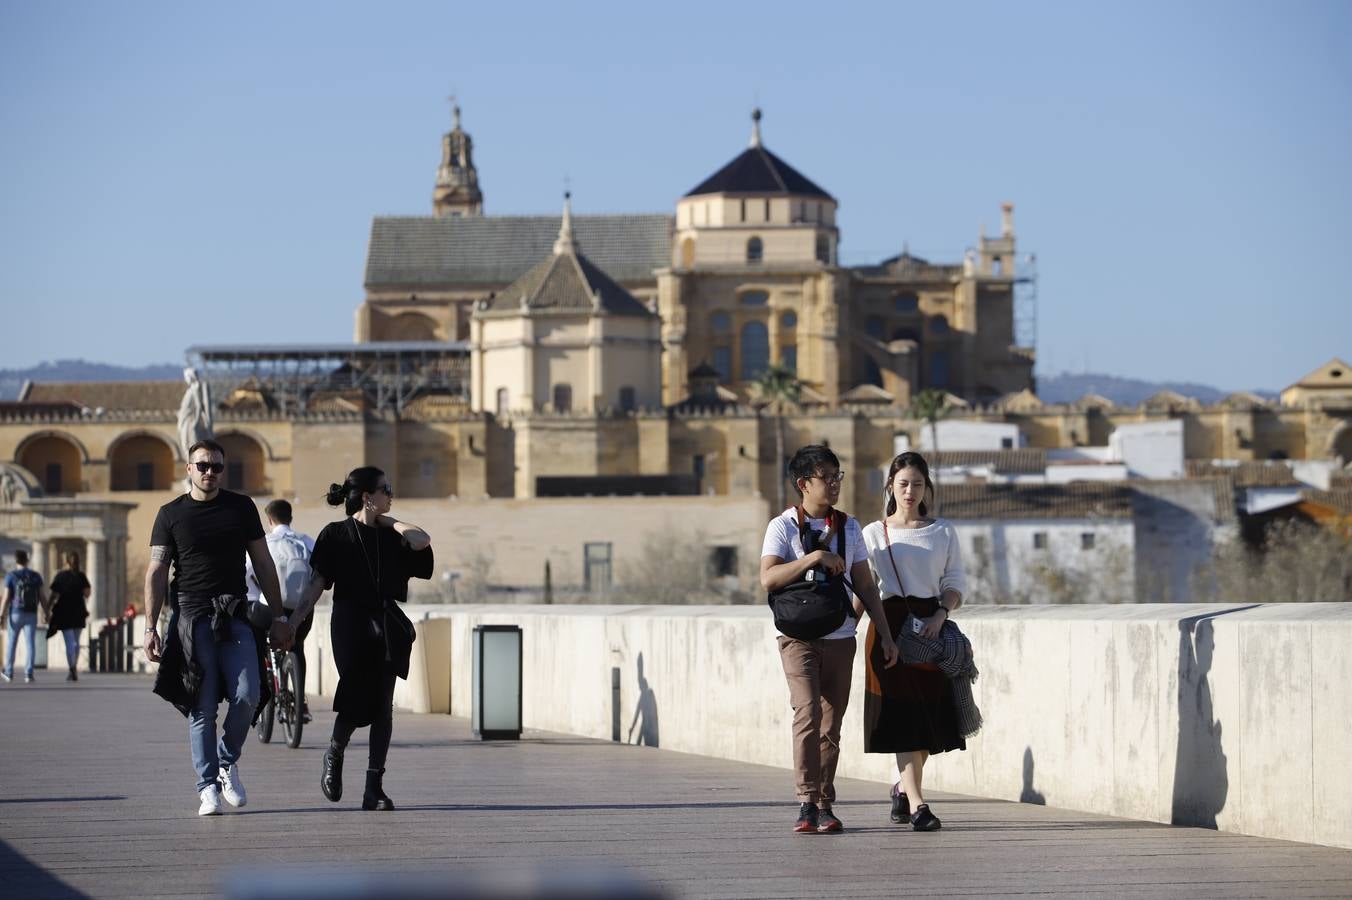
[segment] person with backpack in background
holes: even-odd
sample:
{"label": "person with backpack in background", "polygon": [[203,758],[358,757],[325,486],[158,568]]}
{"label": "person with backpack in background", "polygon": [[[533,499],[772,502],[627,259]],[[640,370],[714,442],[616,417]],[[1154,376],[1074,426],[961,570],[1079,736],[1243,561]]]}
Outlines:
{"label": "person with backpack in background", "polygon": [[[308,614],[303,622],[292,617],[311,579],[310,559],[314,548],[314,539],[308,535],[292,530],[293,512],[291,504],[283,499],[276,499],[265,505],[264,512],[268,519],[270,530],[266,537],[268,549],[275,565],[283,597],[283,604],[289,619],[296,630],[292,649],[297,656],[299,682],[303,693],[307,683],[305,679],[306,669],[304,642],[313,622],[313,616]],[[246,555],[246,585],[250,602],[261,600],[261,588],[255,576],[252,563]],[[302,695],[302,714],[304,722],[312,721],[308,705]]]}
{"label": "person with backpack in background", "polygon": [[0,621],[6,622],[9,631],[4,668],[0,675],[6,683],[12,680],[16,653],[20,632],[24,634],[27,653],[25,683],[34,682],[35,637],[39,607],[46,613],[47,609],[47,599],[41,575],[28,567],[29,557],[25,550],[15,550],[16,568],[6,575],[4,597],[0,615]]}

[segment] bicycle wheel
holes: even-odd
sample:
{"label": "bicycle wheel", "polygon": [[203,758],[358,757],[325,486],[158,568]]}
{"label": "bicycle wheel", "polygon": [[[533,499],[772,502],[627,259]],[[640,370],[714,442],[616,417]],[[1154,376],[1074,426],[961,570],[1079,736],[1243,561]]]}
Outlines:
{"label": "bicycle wheel", "polygon": [[300,683],[299,662],[296,653],[288,652],[283,656],[279,676],[279,713],[287,743],[290,748],[298,747],[301,740],[303,725],[304,686]]}

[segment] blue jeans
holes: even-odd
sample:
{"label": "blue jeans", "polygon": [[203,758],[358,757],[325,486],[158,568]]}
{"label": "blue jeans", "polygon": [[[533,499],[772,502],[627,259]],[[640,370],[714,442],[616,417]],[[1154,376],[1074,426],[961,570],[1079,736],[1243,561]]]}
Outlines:
{"label": "blue jeans", "polygon": [[[198,777],[197,790],[216,784],[221,764],[232,765],[240,758],[260,696],[257,650],[252,630],[242,621],[232,620],[230,640],[216,643],[211,629],[209,616],[201,616],[194,625],[194,656],[203,673],[197,703],[189,717],[191,754]],[[227,704],[227,711],[218,744],[216,730],[217,710],[222,694]]]}
{"label": "blue jeans", "polygon": [[80,648],[79,645],[82,629],[76,628],[70,629],[63,629],[62,633],[64,637],[68,664],[68,668],[72,670],[77,669]]}
{"label": "blue jeans", "polygon": [[15,657],[20,631],[24,635],[27,657],[25,675],[30,677],[34,674],[35,640],[37,621],[37,611],[23,613],[12,604],[9,614],[7,652],[5,659],[4,674],[12,677],[14,669]]}

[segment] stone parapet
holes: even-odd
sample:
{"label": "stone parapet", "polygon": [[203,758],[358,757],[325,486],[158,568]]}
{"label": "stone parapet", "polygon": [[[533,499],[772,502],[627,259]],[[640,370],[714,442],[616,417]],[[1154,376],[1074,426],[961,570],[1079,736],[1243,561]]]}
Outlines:
{"label": "stone parapet", "polygon": [[[926,784],[932,788],[1154,821],[1206,826],[1233,832],[1352,848],[1352,782],[1342,770],[1352,750],[1352,604],[1154,605],[966,607],[954,617],[973,642],[981,675],[973,689],[986,721],[965,752],[939,755],[927,767]],[[424,659],[415,664],[421,680],[401,683],[401,703],[415,709],[449,709],[454,716],[470,716],[471,631],[478,624],[518,624],[524,629],[524,725],[609,740],[616,720],[627,730],[642,687],[651,691],[645,714],[660,716],[660,747],[791,769],[789,701],[769,616],[763,607],[528,606],[411,606],[412,619],[450,618],[449,666]],[[878,780],[880,808],[896,775],[892,756],[863,754],[863,650],[856,657],[853,693],[845,724],[839,775]],[[446,637],[437,625],[415,652],[442,653]],[[612,672],[619,674],[618,707],[613,707]],[[311,635],[327,635],[326,622],[317,622]],[[792,797],[792,778],[785,772],[785,798]],[[325,692],[332,692],[333,671],[324,676]]]}

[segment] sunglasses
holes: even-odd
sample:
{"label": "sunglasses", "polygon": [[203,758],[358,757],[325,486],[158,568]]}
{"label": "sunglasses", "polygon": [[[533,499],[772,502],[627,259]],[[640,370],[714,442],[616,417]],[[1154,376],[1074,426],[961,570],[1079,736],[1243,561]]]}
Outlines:
{"label": "sunglasses", "polygon": [[388,496],[392,498],[394,495],[394,491],[392,486],[388,484],[382,484],[376,490],[384,492]]}
{"label": "sunglasses", "polygon": [[198,472],[204,474],[208,472],[219,474],[224,471],[224,463],[214,462],[199,462],[192,463]]}

